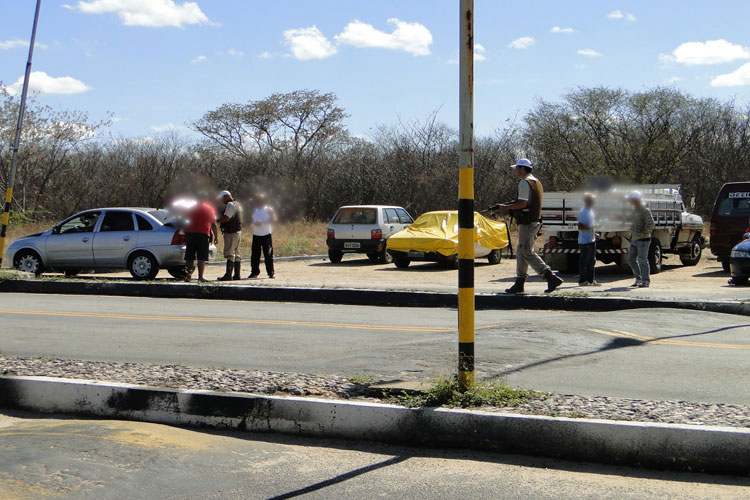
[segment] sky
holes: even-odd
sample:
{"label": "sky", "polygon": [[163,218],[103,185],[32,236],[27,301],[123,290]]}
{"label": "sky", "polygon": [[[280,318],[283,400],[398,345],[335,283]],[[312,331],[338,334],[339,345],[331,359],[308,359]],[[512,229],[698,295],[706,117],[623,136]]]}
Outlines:
{"label": "sky", "polygon": [[[276,92],[309,89],[335,93],[348,114],[347,125],[356,136],[370,137],[379,126],[424,117],[439,108],[438,119],[457,129],[458,121],[458,0],[196,0],[43,0],[33,64],[32,88],[39,102],[56,108],[86,111],[94,121],[110,114],[114,118],[108,132],[117,137],[145,137],[173,130],[190,134],[189,123],[226,102],[256,101]],[[750,3],[746,0],[617,1],[599,0],[475,0],[475,131],[486,136],[512,119],[520,121],[539,99],[554,100],[580,86],[618,87],[636,91],[658,86],[672,86],[695,95],[750,102]],[[3,2],[3,27],[0,31],[0,82],[12,93],[18,94],[26,60],[35,0],[10,0]]]}

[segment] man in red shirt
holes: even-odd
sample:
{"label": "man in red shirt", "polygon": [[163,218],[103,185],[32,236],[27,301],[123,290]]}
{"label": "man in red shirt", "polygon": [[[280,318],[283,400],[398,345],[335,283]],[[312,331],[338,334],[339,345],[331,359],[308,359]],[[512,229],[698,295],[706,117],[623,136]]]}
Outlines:
{"label": "man in red shirt", "polygon": [[188,212],[188,224],[185,230],[186,234],[186,250],[185,255],[187,275],[185,281],[190,282],[194,268],[194,262],[197,256],[198,264],[198,281],[201,282],[207,281],[204,278],[205,264],[209,259],[209,244],[218,242],[218,232],[216,224],[216,214],[214,209],[208,202],[208,195],[202,192],[199,196],[199,202]]}

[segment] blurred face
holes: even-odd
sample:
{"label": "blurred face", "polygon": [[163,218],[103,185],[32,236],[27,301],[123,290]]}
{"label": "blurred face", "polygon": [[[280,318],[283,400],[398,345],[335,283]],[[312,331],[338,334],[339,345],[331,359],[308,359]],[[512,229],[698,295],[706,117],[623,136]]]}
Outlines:
{"label": "blurred face", "polygon": [[515,174],[517,178],[522,179],[526,177],[527,173],[525,168],[521,167],[515,167],[514,170]]}
{"label": "blurred face", "polygon": [[630,198],[629,200],[630,204],[634,207],[638,207],[640,204],[640,200],[639,200],[635,198]]}
{"label": "blurred face", "polygon": [[232,200],[231,196],[227,195],[224,195],[221,200],[224,204],[228,204]]}
{"label": "blurred face", "polygon": [[588,197],[588,196],[584,198],[584,203],[586,207],[591,208],[594,206],[595,201],[593,197]]}

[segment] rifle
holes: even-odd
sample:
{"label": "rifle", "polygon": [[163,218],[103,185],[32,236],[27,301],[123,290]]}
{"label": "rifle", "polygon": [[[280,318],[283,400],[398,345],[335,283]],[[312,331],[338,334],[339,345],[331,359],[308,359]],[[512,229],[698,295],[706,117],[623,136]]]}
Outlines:
{"label": "rifle", "polygon": [[[507,216],[504,216],[503,219],[506,225],[506,231],[508,240],[510,255],[511,259],[514,257],[514,253],[510,231],[510,228],[512,224],[514,219],[514,215],[513,211],[509,211]],[[479,212],[479,213],[483,215],[487,213],[493,214],[494,210],[492,207],[490,207]]]}

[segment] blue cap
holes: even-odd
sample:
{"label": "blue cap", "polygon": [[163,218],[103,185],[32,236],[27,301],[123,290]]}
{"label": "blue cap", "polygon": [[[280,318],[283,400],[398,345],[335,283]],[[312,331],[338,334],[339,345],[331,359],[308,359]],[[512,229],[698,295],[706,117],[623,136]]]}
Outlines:
{"label": "blue cap", "polygon": [[528,169],[533,169],[533,166],[532,161],[526,158],[521,158],[523,159],[518,160],[516,164],[510,166],[510,168],[523,167],[530,168]]}

